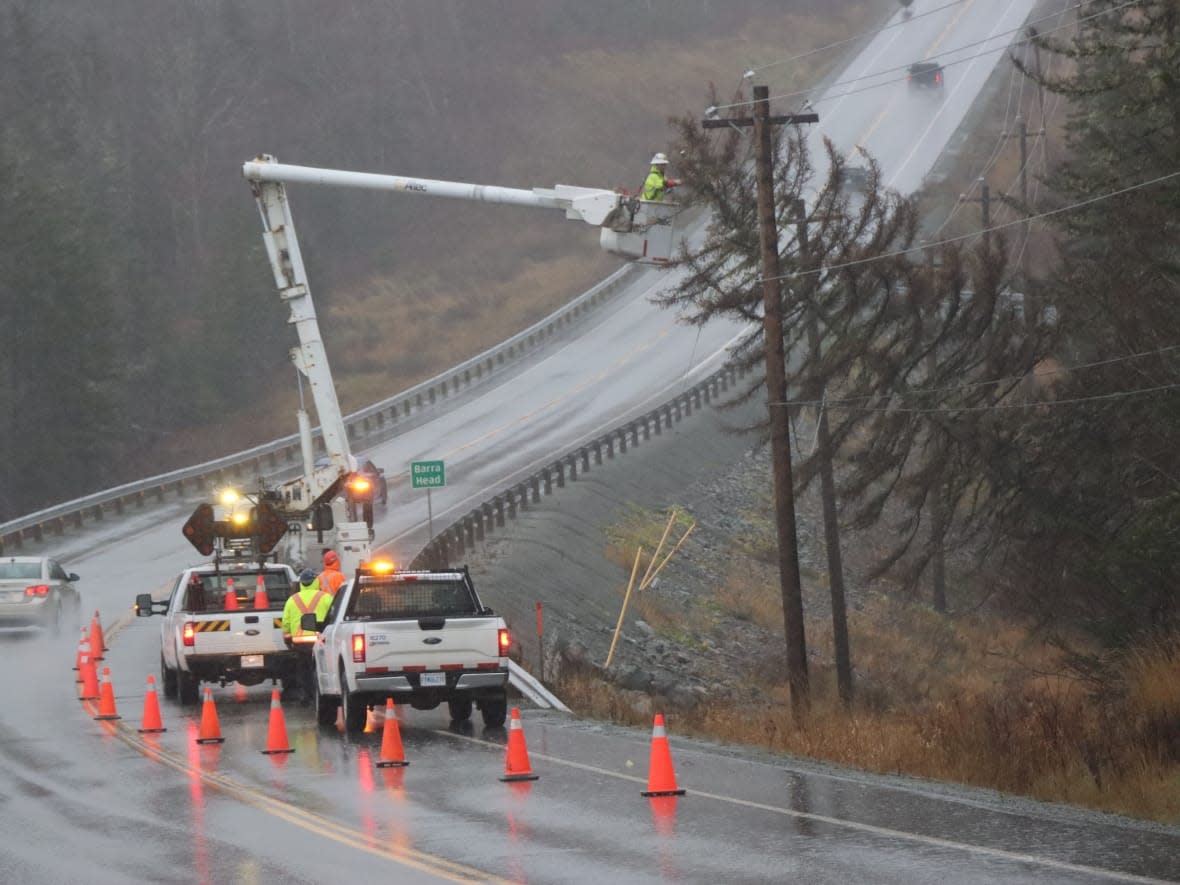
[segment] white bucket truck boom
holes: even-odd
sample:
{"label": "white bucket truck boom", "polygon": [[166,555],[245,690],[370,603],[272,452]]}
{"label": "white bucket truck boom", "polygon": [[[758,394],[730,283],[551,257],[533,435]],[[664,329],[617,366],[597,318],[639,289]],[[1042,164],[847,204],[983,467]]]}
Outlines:
{"label": "white bucket truck boom", "polygon": [[293,182],[391,191],[405,194],[562,210],[566,217],[600,227],[600,245],[608,252],[655,263],[671,260],[675,245],[673,220],[681,208],[678,204],[661,201],[648,201],[612,190],[558,184],[552,188],[523,189],[281,164],[269,155],[263,155],[243,165],[243,175],[254,184]]}
{"label": "white bucket truck boom", "polygon": [[[302,408],[298,414],[303,466],[302,475],[273,490],[265,490],[258,495],[295,531],[287,532],[278,556],[293,565],[319,565],[319,548],[330,545],[340,554],[342,571],[349,574],[370,557],[372,506],[356,481],[357,461],[352,455],[316,316],[285,187],[290,182],[391,191],[400,193],[561,210],[567,217],[601,227],[600,244],[609,252],[656,263],[669,261],[674,247],[673,219],[681,207],[673,203],[650,201],[611,190],[560,185],[529,190],[282,164],[267,154],[243,164],[243,175],[249,182],[262,218],[264,241],[281,299],[288,305],[300,344],[291,351],[293,363],[308,382],[321,428],[326,459],[314,460],[310,419]],[[307,536],[315,532],[314,548]]]}

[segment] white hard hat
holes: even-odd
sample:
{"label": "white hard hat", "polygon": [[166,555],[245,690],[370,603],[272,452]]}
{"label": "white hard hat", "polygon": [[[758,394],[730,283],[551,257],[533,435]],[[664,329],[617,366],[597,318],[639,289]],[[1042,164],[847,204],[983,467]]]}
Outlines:
{"label": "white hard hat", "polygon": [[667,156],[662,152],[657,152],[650,161],[651,165],[665,165],[669,163]]}

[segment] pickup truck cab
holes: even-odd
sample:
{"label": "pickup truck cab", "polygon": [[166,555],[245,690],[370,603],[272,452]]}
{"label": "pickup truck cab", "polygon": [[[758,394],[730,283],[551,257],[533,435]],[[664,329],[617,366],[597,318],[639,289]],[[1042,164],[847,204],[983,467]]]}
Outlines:
{"label": "pickup truck cab", "polygon": [[446,701],[453,721],[468,721],[474,704],[480,709],[486,728],[502,727],[506,717],[510,638],[505,622],[481,603],[466,568],[399,572],[389,562],[364,563],[338,592],[321,626],[312,614],[302,616],[302,628],[320,630],[313,654],[315,670],[313,688],[317,718],[322,725],[333,725],[341,708],[346,731],[355,733],[364,730],[368,709],[389,699],[421,709],[432,709]]}
{"label": "pickup truck cab", "polygon": [[[164,614],[161,630],[161,677],[163,694],[186,705],[198,702],[200,682],[239,683],[250,687],[266,680],[283,680],[285,690],[294,686],[295,658],[282,637],[281,616],[286,600],[298,586],[295,571],[288,565],[268,562],[221,560],[184,569],[174,582],[167,603],[154,602],[150,594],[137,595],[135,612],[141,617]],[[257,592],[264,587],[265,599]]]}

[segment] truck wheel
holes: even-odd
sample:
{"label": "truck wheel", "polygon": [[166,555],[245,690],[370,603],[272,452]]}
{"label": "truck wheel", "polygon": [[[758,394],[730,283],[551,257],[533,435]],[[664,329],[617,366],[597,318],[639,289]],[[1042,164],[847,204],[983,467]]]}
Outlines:
{"label": "truck wheel", "polygon": [[341,699],[340,701],[344,716],[345,729],[347,733],[355,734],[363,731],[367,721],[367,708],[354,693],[349,691],[346,676],[342,666],[340,676]]}
{"label": "truck wheel", "polygon": [[483,721],[486,728],[498,728],[503,726],[506,718],[507,710],[507,699],[505,695],[495,698],[485,699],[481,701],[480,707]]}
{"label": "truck wheel", "polygon": [[181,705],[195,705],[199,698],[199,680],[194,674],[183,672],[178,672],[178,697]]}
{"label": "truck wheel", "polygon": [[162,690],[165,697],[173,699],[177,697],[178,691],[178,675],[176,670],[166,667],[164,659],[162,654],[160,663]]}
{"label": "truck wheel", "polygon": [[313,694],[316,717],[319,724],[325,726],[335,725],[341,704],[340,698],[333,696],[327,696],[321,693],[318,678],[313,680]]}
{"label": "truck wheel", "polygon": [[461,722],[469,720],[472,710],[472,698],[468,695],[461,695],[448,700],[448,705],[452,722]]}

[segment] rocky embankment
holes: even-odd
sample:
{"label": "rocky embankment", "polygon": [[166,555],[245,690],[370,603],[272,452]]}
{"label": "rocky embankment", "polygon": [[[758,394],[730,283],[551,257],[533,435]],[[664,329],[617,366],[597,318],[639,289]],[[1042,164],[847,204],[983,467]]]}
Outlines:
{"label": "rocky embankment", "polygon": [[[775,597],[778,593],[772,548],[765,546],[771,518],[769,454],[754,434],[734,432],[760,419],[762,406],[749,404],[736,409],[706,409],[671,430],[589,471],[492,533],[466,559],[486,601],[507,617],[521,648],[521,663],[536,674],[541,667],[535,609],[538,600],[543,606],[544,677],[551,684],[565,666],[591,670],[620,689],[629,707],[644,715],[656,706],[688,712],[705,699],[754,703],[761,697],[759,673],[783,672],[785,649],[781,622],[760,627],[732,581],[769,583]],[[639,508],[658,513],[679,505],[696,521],[695,529],[643,597],[632,597],[609,668],[605,667],[630,571],[612,552],[606,529],[623,523]],[[804,497],[797,508],[800,564],[805,576],[825,573],[822,530],[815,504]],[[808,617],[824,613],[827,603],[824,582],[804,579]]]}

